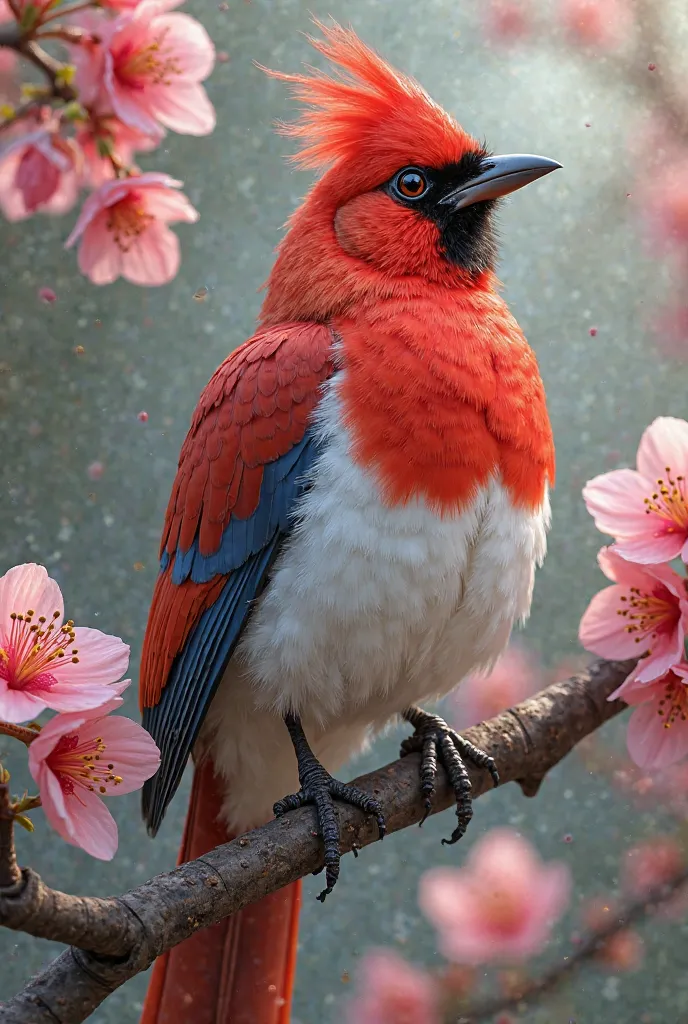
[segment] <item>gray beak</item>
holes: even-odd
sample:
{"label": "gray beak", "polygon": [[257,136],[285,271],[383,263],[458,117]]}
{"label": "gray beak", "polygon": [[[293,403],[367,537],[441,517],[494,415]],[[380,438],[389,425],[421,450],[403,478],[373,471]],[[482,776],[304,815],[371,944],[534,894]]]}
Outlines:
{"label": "gray beak", "polygon": [[483,163],[484,169],[481,174],[467,182],[444,197],[440,201],[440,205],[449,205],[457,210],[479,202],[504,196],[557,169],[561,168],[561,164],[553,160],[535,155],[512,154],[508,155],[486,157]]}

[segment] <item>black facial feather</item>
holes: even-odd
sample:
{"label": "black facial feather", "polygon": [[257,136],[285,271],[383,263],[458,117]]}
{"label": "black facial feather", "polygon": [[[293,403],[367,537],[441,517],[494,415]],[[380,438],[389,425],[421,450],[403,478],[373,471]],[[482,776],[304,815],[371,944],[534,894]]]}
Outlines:
{"label": "black facial feather", "polygon": [[460,161],[437,169],[414,164],[412,169],[421,172],[429,187],[419,198],[405,197],[399,190],[399,171],[381,187],[394,201],[411,209],[434,222],[439,229],[441,250],[448,260],[471,273],[477,273],[494,267],[497,255],[496,237],[491,217],[498,200],[489,200],[475,203],[458,211],[447,205],[441,205],[440,200],[457,188],[479,175],[484,168],[483,163],[489,156],[488,151],[468,152]]}

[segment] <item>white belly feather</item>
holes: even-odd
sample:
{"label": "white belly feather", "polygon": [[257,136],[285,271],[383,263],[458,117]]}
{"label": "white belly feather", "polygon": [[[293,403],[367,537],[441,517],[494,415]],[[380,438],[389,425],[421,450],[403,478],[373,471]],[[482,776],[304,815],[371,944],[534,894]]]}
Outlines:
{"label": "white belly feather", "polygon": [[317,426],[324,442],[312,487],[302,499],[299,524],[277,561],[271,582],[260,600],[214,699],[201,740],[228,783],[223,813],[233,830],[243,830],[270,818],[273,801],[298,788],[296,760],[280,713],[290,708],[300,714],[311,745],[324,766],[333,772],[404,707],[447,694],[466,674],[489,666],[504,650],[514,621],[526,619],[530,608],[534,570],[544,559],[549,512],[547,497],[538,514],[514,509],[506,491],[496,479],[480,492],[470,508],[452,516],[438,516],[421,499],[394,509],[382,504],[375,479],[352,460],[341,418],[335,377],[319,407]]}

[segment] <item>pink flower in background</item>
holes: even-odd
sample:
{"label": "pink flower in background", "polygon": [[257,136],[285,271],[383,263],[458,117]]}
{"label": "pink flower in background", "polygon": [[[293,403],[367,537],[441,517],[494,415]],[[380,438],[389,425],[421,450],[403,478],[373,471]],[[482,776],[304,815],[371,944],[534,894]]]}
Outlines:
{"label": "pink flower in background", "polygon": [[126,167],[132,164],[134,152],[147,152],[156,148],[165,136],[164,130],[160,128],[156,136],[145,135],[136,129],[124,124],[113,116],[105,116],[91,122],[77,133],[76,140],[83,154],[86,183],[93,188],[98,188],[105,182],[114,179],[115,173],[112,161],[104,153],[104,148],[109,146],[119,162]]}
{"label": "pink flower in background", "polygon": [[347,1020],[352,1024],[441,1024],[441,1018],[435,986],[429,976],[389,950],[377,950],[367,954],[360,964],[359,994],[347,1006]]}
{"label": "pink flower in background", "polygon": [[485,25],[488,38],[501,42],[512,42],[523,38],[528,35],[531,29],[531,13],[529,3],[525,0],[490,0],[485,9]]}
{"label": "pink flower in background", "polygon": [[62,838],[100,860],[110,860],[118,846],[118,830],[112,815],[102,802],[101,796],[123,795],[137,789],[154,774],[160,763],[159,750],[150,736],[140,725],[122,717],[107,717],[107,712],[122,701],[118,696],[98,711],[58,715],[47,724],[29,747],[29,769],[39,788],[42,805],[49,823]]}
{"label": "pink flower in background", "polygon": [[52,124],[19,136],[0,150],[0,206],[6,218],[11,221],[22,220],[36,212],[58,215],[67,212],[76,202],[79,188],[80,154],[73,141],[60,136]]}
{"label": "pink flower in background", "polygon": [[624,888],[634,897],[643,897],[654,889],[671,881],[679,872],[685,863],[685,857],[677,841],[669,836],[659,837],[640,843],[626,851],[623,866],[622,880]]}
{"label": "pink flower in background", "polygon": [[144,0],[129,12],[121,14],[102,35],[101,44],[82,50],[78,64],[77,85],[85,103],[97,101],[100,112],[112,112],[123,122],[147,135],[156,135],[160,123],[181,134],[203,135],[211,132],[215,125],[215,112],[201,83],[211,73],[214,63],[214,47],[204,28],[187,14],[169,12],[180,0]]}
{"label": "pink flower in background", "polygon": [[584,648],[602,657],[611,659],[642,658],[628,679],[644,683],[658,679],[682,658],[688,611],[686,581],[669,567],[660,565],[642,566],[628,562],[611,548],[603,548],[597,556],[601,570],[614,584],[595,595],[583,616],[579,629],[580,642]]}
{"label": "pink flower in background", "polygon": [[100,0],[103,7],[119,12],[125,12],[134,10],[143,0]]}
{"label": "pink flower in background", "polygon": [[[17,62],[17,54],[11,49],[3,46],[0,50],[0,84],[1,86],[3,77],[9,77],[14,72]],[[0,0],[0,24],[14,20],[14,16],[6,0]]]}
{"label": "pink flower in background", "polygon": [[627,733],[627,749],[632,760],[643,769],[661,770],[683,759],[688,753],[688,663],[677,663],[660,678],[650,683],[640,683],[631,676],[609,699],[619,698],[631,705],[638,705],[630,718]]}
{"label": "pink flower in background", "polygon": [[87,627],[75,627],[71,620],[63,622],[64,606],[60,588],[43,566],[29,563],[11,568],[0,580],[0,718],[15,723],[31,719],[47,708],[59,711],[73,711],[100,707],[113,697],[112,684],[122,676],[128,665],[130,648],[120,639]]}
{"label": "pink flower in background", "polygon": [[443,868],[432,869],[421,878],[419,897],[421,909],[438,930],[440,951],[450,960],[462,963],[479,964],[495,960],[520,961],[538,953],[547,942],[552,924],[563,912],[569,899],[570,877],[568,867],[562,863],[544,864],[530,843],[510,829],[493,829],[471,849],[464,867],[459,869]]}
{"label": "pink flower in background", "polygon": [[583,490],[584,501],[599,530],[612,536],[617,542],[613,549],[627,560],[647,564],[655,564],[670,560],[680,555],[688,562],[688,422],[670,417],[659,417],[644,431],[637,453],[637,470],[623,469],[603,474],[590,481]]}
{"label": "pink flower in background", "polygon": [[515,643],[510,645],[488,675],[472,675],[466,678],[450,699],[452,725],[459,731],[486,720],[527,698],[545,685],[542,667],[535,655]]}
{"label": "pink flower in background", "polygon": [[623,42],[629,32],[632,22],[631,13],[626,0],[560,0],[560,15],[562,23],[570,39],[578,44],[603,48],[611,48]]}
{"label": "pink flower in background", "polygon": [[121,276],[135,284],[152,286],[166,284],[177,274],[180,261],[179,239],[167,226],[173,222],[195,222],[199,215],[184,195],[176,191],[183,184],[164,174],[152,172],[105,183],[85,201],[77,222],[65,245],[69,247],[80,239],[79,267],[96,285],[108,284]]}
{"label": "pink flower in background", "polygon": [[651,178],[641,191],[645,202],[647,218],[653,237],[661,243],[672,243],[684,247],[688,242],[688,151],[684,149],[678,153],[674,153],[670,162],[662,166],[653,169]]}

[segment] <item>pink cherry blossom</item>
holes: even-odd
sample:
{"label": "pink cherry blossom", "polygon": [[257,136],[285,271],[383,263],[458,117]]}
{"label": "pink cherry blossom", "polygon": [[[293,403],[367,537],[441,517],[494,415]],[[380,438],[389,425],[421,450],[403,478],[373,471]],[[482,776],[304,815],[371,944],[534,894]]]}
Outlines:
{"label": "pink cherry blossom", "polygon": [[646,210],[646,215],[652,235],[660,244],[668,243],[684,247],[688,241],[688,152],[685,148],[674,154],[670,164],[654,169],[651,176],[641,188],[641,194]]}
{"label": "pink cherry blossom", "polygon": [[531,29],[531,12],[528,0],[489,0],[485,8],[485,27],[488,38],[504,43],[521,39],[528,35]]}
{"label": "pink cherry blossom", "polygon": [[112,684],[121,677],[128,665],[129,647],[120,639],[87,627],[75,627],[71,620],[63,621],[64,606],[60,588],[43,566],[29,563],[11,568],[0,580],[0,718],[15,723],[29,720],[48,708],[59,711],[76,711],[103,706],[114,694]]}
{"label": "pink cherry blossom", "polygon": [[627,0],[561,0],[560,15],[563,25],[570,39],[576,43],[605,49],[614,47],[624,41],[628,34],[632,20]]}
{"label": "pink cherry blossom", "polygon": [[147,152],[156,148],[165,136],[164,130],[160,128],[155,136],[147,135],[123,123],[113,116],[95,117],[77,133],[75,140],[83,153],[85,182],[93,189],[116,177],[113,163],[104,152],[109,147],[120,165],[126,167],[130,166],[135,152]]}
{"label": "pink cherry blossom", "polygon": [[583,497],[598,529],[611,535],[617,541],[614,550],[628,560],[646,564],[668,561],[680,555],[688,562],[688,422],[670,417],[659,417],[644,431],[637,453],[637,470],[623,469],[603,474],[590,481],[583,490]]}
{"label": "pink cherry blossom", "polygon": [[543,863],[530,843],[510,829],[493,829],[471,849],[464,868],[433,868],[421,878],[419,897],[421,909],[438,930],[440,951],[450,960],[461,963],[480,964],[493,960],[520,961],[538,953],[547,942],[552,924],[563,912],[569,899],[570,876],[568,867],[562,863]]}
{"label": "pink cherry blossom", "polygon": [[347,1005],[347,1020],[352,1024],[441,1024],[437,993],[430,977],[390,950],[381,949],[369,952],[363,959],[359,968],[360,975],[357,996]]}
{"label": "pink cherry blossom", "polygon": [[636,657],[641,659],[629,678],[644,683],[658,679],[682,658],[688,613],[686,580],[667,566],[657,565],[640,566],[626,561],[612,548],[602,548],[597,557],[601,570],[614,584],[595,595],[583,616],[579,629],[579,639],[584,648],[604,658],[621,659]]}
{"label": "pink cherry blossom", "polygon": [[211,73],[214,62],[214,47],[204,28],[188,14],[170,12],[181,0],[144,0],[132,10],[122,14],[101,34],[101,43],[82,50],[77,62],[77,85],[83,102],[90,104],[95,101],[100,112],[112,112],[123,122],[147,135],[155,135],[160,123],[181,134],[203,135],[211,132],[215,125],[215,112],[201,83]]}
{"label": "pink cherry blossom", "polygon": [[466,678],[450,699],[452,723],[458,731],[489,719],[530,696],[545,685],[543,670],[536,657],[520,645],[515,643],[510,645],[505,653],[496,663],[491,672],[485,675],[474,674]]}
{"label": "pink cherry blossom", "polygon": [[682,662],[674,665],[672,669],[650,683],[642,683],[631,676],[611,695],[610,699],[618,698],[633,706],[637,706],[629,721],[626,738],[629,755],[638,766],[644,769],[662,770],[688,756],[688,663]]}
{"label": "pink cherry blossom", "polygon": [[165,174],[151,172],[105,183],[85,201],[77,222],[65,245],[69,247],[80,239],[79,268],[97,285],[109,284],[121,276],[137,285],[162,285],[172,280],[178,271],[180,260],[179,240],[167,225],[172,222],[195,222],[199,215],[184,195],[176,191],[183,184]]}
{"label": "pink cherry blossom", "polygon": [[54,125],[48,125],[19,136],[0,150],[0,208],[9,221],[19,221],[37,212],[59,215],[68,211],[76,201],[79,189],[80,153],[73,141],[60,136]]}
{"label": "pink cherry blossom", "polygon": [[[17,62],[17,55],[14,50],[3,46],[0,50],[0,86],[4,85],[3,79],[11,76],[15,69]],[[0,0],[0,24],[14,20],[14,15],[6,0]]]}
{"label": "pink cherry blossom", "polygon": [[111,860],[118,846],[118,830],[114,819],[102,801],[101,796],[121,795],[136,790],[156,772],[160,762],[159,750],[149,734],[139,725],[125,718],[103,715],[122,699],[117,697],[104,708],[88,712],[56,715],[29,746],[29,769],[39,788],[42,805],[49,823],[62,838],[98,859]]}
{"label": "pink cherry blossom", "polygon": [[654,889],[666,884],[678,875],[685,862],[685,857],[678,842],[672,836],[658,836],[633,846],[625,852],[622,875],[623,887],[635,898],[645,896]]}

